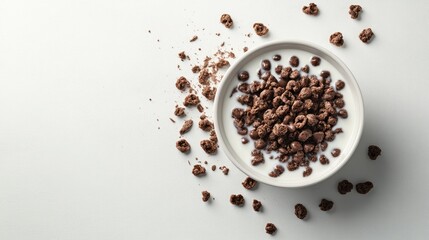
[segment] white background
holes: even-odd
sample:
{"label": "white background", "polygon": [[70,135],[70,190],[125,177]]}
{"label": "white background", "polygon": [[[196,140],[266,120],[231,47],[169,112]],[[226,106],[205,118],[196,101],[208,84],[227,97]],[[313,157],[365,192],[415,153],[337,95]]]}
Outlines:
{"label": "white background", "polygon": [[[47,240],[52,239],[275,239],[425,239],[429,233],[428,186],[428,97],[429,80],[426,72],[429,62],[428,1],[317,1],[321,11],[318,17],[305,16],[300,10],[306,1],[158,1],[118,0],[66,1],[44,0],[39,1],[3,0],[0,4],[0,239],[10,240],[27,239]],[[183,49],[190,54],[192,64],[197,61],[193,53],[199,52],[199,57],[212,54],[223,41],[239,55],[243,46],[252,47],[264,42],[289,38],[306,40],[322,45],[337,54],[349,67],[360,84],[365,103],[365,125],[361,142],[350,162],[334,176],[317,185],[300,189],[283,189],[262,185],[255,191],[247,191],[240,185],[244,177],[221,153],[214,157],[207,157],[196,145],[205,136],[196,127],[188,137],[196,150],[189,156],[181,155],[174,147],[181,121],[173,125],[170,120],[176,101],[180,103],[183,96],[174,87],[175,79],[182,74],[191,77],[188,62],[180,62],[176,54]],[[231,168],[230,175],[225,176],[218,170],[199,180],[192,175],[187,160],[195,164],[195,157],[217,165],[224,164]],[[336,191],[336,183],[344,178],[357,182],[371,179],[376,187],[367,195],[359,195],[355,191],[342,197]],[[252,31],[251,26],[259,20],[270,27],[270,35],[265,38],[243,36]],[[300,201],[309,209],[309,220],[301,221],[293,215],[293,206]],[[376,161],[371,161],[365,156],[368,144],[379,144],[384,154]],[[329,34],[340,30],[345,36],[345,47],[338,48],[328,43]],[[360,3],[364,10],[360,21],[352,20],[347,13],[350,3]],[[363,44],[356,36],[365,27],[371,27],[376,36],[370,44]],[[234,207],[227,201],[231,193],[242,193],[248,201],[243,208]],[[226,11],[232,15],[236,26],[230,31],[219,24],[219,16]],[[322,197],[334,200],[334,210],[325,214],[316,207]],[[263,231],[267,222],[274,222],[279,229],[276,236],[270,237]],[[250,202],[254,198],[260,199],[264,205],[263,213],[253,212]],[[201,202],[201,191],[208,189],[216,199],[208,204]],[[195,33],[200,38],[194,43],[187,42]]]}

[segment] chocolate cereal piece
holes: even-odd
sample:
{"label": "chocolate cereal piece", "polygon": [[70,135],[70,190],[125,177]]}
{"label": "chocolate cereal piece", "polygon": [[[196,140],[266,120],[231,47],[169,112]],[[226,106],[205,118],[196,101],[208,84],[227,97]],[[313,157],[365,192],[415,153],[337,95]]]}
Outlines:
{"label": "chocolate cereal piece", "polygon": [[201,119],[199,122],[199,128],[203,130],[204,131],[208,132],[212,131],[214,127],[212,122],[206,118],[205,119]]}
{"label": "chocolate cereal piece", "polygon": [[289,64],[293,67],[298,67],[299,63],[299,58],[296,56],[292,56],[289,61]]}
{"label": "chocolate cereal piece", "polygon": [[193,73],[197,73],[201,71],[201,68],[199,66],[195,65],[196,66],[193,66],[191,70]]}
{"label": "chocolate cereal piece", "polygon": [[307,215],[307,210],[305,206],[301,204],[296,204],[295,207],[295,215],[300,219],[304,219]]}
{"label": "chocolate cereal piece", "polygon": [[339,193],[343,195],[349,192],[353,189],[353,184],[346,180],[343,180],[339,182],[337,188]]}
{"label": "chocolate cereal piece", "polygon": [[245,202],[245,201],[244,197],[240,194],[234,195],[236,194],[233,194],[230,196],[230,200],[231,204],[238,206],[243,206]]}
{"label": "chocolate cereal piece", "polygon": [[202,140],[200,143],[201,148],[208,154],[215,154],[217,151],[217,144],[210,140]]}
{"label": "chocolate cereal piece", "polygon": [[336,46],[341,47],[344,43],[343,37],[342,33],[338,32],[336,32],[332,34],[329,39],[330,43],[331,43]]}
{"label": "chocolate cereal piece", "polygon": [[356,184],[356,191],[361,194],[367,194],[374,186],[372,182],[368,181],[365,182]]}
{"label": "chocolate cereal piece", "polygon": [[368,155],[371,160],[375,160],[380,156],[382,151],[381,152],[381,148],[375,145],[370,145],[368,148]]}
{"label": "chocolate cereal piece", "polygon": [[305,14],[310,15],[317,16],[319,12],[319,10],[316,4],[312,3],[310,3],[309,6],[303,6],[302,10]]}
{"label": "chocolate cereal piece", "polygon": [[232,28],[233,24],[233,21],[230,15],[228,14],[223,14],[220,19],[220,22],[227,28]]}
{"label": "chocolate cereal piece", "polygon": [[320,204],[319,205],[320,210],[324,211],[328,211],[331,210],[334,204],[333,201],[328,200],[326,199],[322,199]]}
{"label": "chocolate cereal piece", "polygon": [[186,115],[185,112],[185,108],[176,106],[174,113],[174,115],[177,115],[175,116],[181,117]]}
{"label": "chocolate cereal piece", "polygon": [[181,139],[176,142],[176,147],[180,152],[185,153],[189,152],[191,148],[190,144],[188,143],[186,139]]}
{"label": "chocolate cereal piece", "polygon": [[224,175],[228,175],[229,171],[229,167],[228,169],[226,166],[222,166],[218,168],[223,172]]}
{"label": "chocolate cereal piece", "polygon": [[301,70],[301,71],[305,73],[309,73],[309,69],[310,70],[308,65],[306,65],[302,67]]}
{"label": "chocolate cereal piece", "polygon": [[337,82],[335,84],[337,92],[338,90],[342,90],[345,86],[345,82],[341,80],[337,80]]}
{"label": "chocolate cereal piece", "polygon": [[255,32],[258,36],[265,36],[269,31],[269,30],[264,24],[260,23],[254,23],[253,28]]}
{"label": "chocolate cereal piece", "polygon": [[212,165],[211,168],[212,171],[215,171],[216,169],[216,165]]}
{"label": "chocolate cereal piece", "polygon": [[209,83],[210,74],[209,73],[207,69],[204,69],[200,71],[198,79],[199,83],[203,85],[208,85]]}
{"label": "chocolate cereal piece", "polygon": [[329,160],[323,153],[321,156],[320,154],[319,160],[322,165],[324,165],[329,164]]}
{"label": "chocolate cereal piece", "polygon": [[361,11],[362,11],[362,7],[359,5],[350,5],[349,9],[349,13],[352,19],[356,19],[358,18]]}
{"label": "chocolate cereal piece", "polygon": [[256,186],[257,182],[257,181],[249,177],[247,177],[242,183],[243,187],[249,190],[254,188]]}
{"label": "chocolate cereal piece", "polygon": [[256,166],[264,162],[264,157],[263,153],[259,150],[255,149],[252,153],[253,159],[252,157],[251,164],[254,166]]}
{"label": "chocolate cereal piece", "polygon": [[314,66],[319,66],[321,61],[320,57],[314,56],[311,58],[311,64]]}
{"label": "chocolate cereal piece", "polygon": [[285,171],[284,167],[280,165],[276,165],[274,169],[269,173],[269,176],[274,178],[279,176]]}
{"label": "chocolate cereal piece", "polygon": [[335,148],[331,151],[331,155],[334,157],[338,157],[340,155],[341,151],[340,149],[336,148]]}
{"label": "chocolate cereal piece", "polygon": [[247,71],[243,71],[239,73],[237,77],[239,81],[247,81],[249,78],[249,73]]}
{"label": "chocolate cereal piece", "polygon": [[365,43],[369,43],[373,36],[374,35],[371,28],[366,28],[368,29],[363,29],[361,33],[359,35],[360,40]]}
{"label": "chocolate cereal piece", "polygon": [[195,106],[199,104],[200,102],[199,97],[196,95],[192,93],[190,94],[189,95],[185,97],[185,99],[183,103],[183,105],[187,107],[191,106]]}
{"label": "chocolate cereal piece", "polygon": [[202,191],[202,200],[203,202],[207,202],[210,198],[210,193],[207,191]]}
{"label": "chocolate cereal piece", "polygon": [[258,212],[260,211],[262,207],[262,203],[259,201],[255,199],[254,198],[252,206],[254,210],[254,211]]}
{"label": "chocolate cereal piece", "polygon": [[188,80],[183,76],[182,76],[178,78],[176,82],[176,87],[178,90],[185,91],[187,87],[188,89],[190,86],[190,84]]}
{"label": "chocolate cereal piece", "polygon": [[206,171],[206,169],[202,166],[199,164],[195,164],[197,165],[194,165],[192,170],[192,174],[196,176],[200,176],[205,175]]}
{"label": "chocolate cereal piece", "polygon": [[265,229],[266,233],[272,235],[277,231],[277,230],[276,226],[272,223],[267,223]]}
{"label": "chocolate cereal piece", "polygon": [[182,127],[179,132],[182,135],[187,132],[191,129],[193,125],[193,121],[190,119],[188,120],[186,120],[182,126]]}
{"label": "chocolate cereal piece", "polygon": [[281,59],[281,55],[277,54],[276,54],[271,58],[275,61],[280,61]]}
{"label": "chocolate cereal piece", "polygon": [[202,90],[202,95],[208,99],[209,100],[214,100],[217,90],[217,88],[216,87],[204,86]]}
{"label": "chocolate cereal piece", "polygon": [[312,168],[310,167],[306,167],[305,171],[303,173],[303,177],[307,177],[307,176],[311,175],[312,171]]}

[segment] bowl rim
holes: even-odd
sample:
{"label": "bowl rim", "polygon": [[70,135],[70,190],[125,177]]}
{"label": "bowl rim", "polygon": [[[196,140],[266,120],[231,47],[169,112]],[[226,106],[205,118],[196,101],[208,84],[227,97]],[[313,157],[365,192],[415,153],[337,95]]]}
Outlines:
{"label": "bowl rim", "polygon": [[[214,104],[214,123],[218,139],[218,143],[222,151],[232,163],[246,175],[258,181],[272,186],[290,188],[296,188],[310,186],[327,179],[340,170],[349,160],[358,146],[362,135],[364,123],[364,104],[360,88],[353,74],[343,61],[334,54],[325,48],[311,42],[303,40],[278,40],[265,43],[258,46],[253,49],[248,51],[236,60],[229,68],[224,75],[222,80],[219,85],[217,91]],[[225,138],[223,128],[221,128],[222,117],[220,106],[222,106],[224,101],[222,98],[221,94],[227,95],[223,93],[231,81],[227,81],[226,79],[231,78],[231,74],[236,71],[237,66],[244,60],[245,60],[250,56],[266,48],[274,47],[277,45],[300,45],[306,48],[311,48],[321,52],[327,56],[333,59],[346,74],[348,79],[351,81],[356,89],[356,94],[359,104],[356,104],[357,113],[360,113],[357,119],[358,124],[357,131],[352,147],[345,157],[343,161],[338,164],[325,174],[314,180],[303,184],[282,184],[281,182],[271,181],[267,181],[260,179],[251,172],[247,171],[232,155],[228,147],[225,143],[224,138]]]}

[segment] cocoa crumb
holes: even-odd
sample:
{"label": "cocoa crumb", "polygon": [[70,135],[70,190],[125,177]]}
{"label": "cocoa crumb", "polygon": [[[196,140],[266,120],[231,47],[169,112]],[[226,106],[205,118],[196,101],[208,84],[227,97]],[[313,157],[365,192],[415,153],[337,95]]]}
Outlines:
{"label": "cocoa crumb", "polygon": [[204,107],[200,104],[198,104],[197,107],[198,110],[201,114],[204,110]]}
{"label": "cocoa crumb", "polygon": [[194,35],[190,40],[190,42],[193,42],[197,40],[198,38],[198,36]]}
{"label": "cocoa crumb", "polygon": [[184,51],[183,51],[178,54],[178,55],[181,60],[182,61],[186,60],[187,56],[188,57],[185,53]]}
{"label": "cocoa crumb", "polygon": [[215,171],[216,169],[216,165],[212,165],[211,168],[212,171]]}

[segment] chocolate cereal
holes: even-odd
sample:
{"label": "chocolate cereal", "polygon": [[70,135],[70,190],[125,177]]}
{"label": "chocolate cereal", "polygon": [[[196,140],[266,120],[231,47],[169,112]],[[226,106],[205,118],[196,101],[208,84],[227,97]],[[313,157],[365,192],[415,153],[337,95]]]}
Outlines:
{"label": "chocolate cereal", "polygon": [[254,211],[258,212],[261,211],[262,205],[261,201],[254,199],[253,202],[252,206],[254,210]]}
{"label": "chocolate cereal", "polygon": [[189,152],[191,148],[190,144],[188,143],[186,139],[181,139],[176,142],[176,147],[180,152],[185,153]]}
{"label": "chocolate cereal", "polygon": [[334,204],[333,201],[328,200],[326,199],[322,199],[319,205],[320,210],[324,211],[328,211],[331,210]]}
{"label": "chocolate cereal", "polygon": [[255,32],[258,36],[266,36],[264,35],[268,34],[269,30],[264,24],[260,23],[254,23],[253,28]]}
{"label": "chocolate cereal", "polygon": [[305,206],[301,204],[296,204],[295,207],[295,214],[297,217],[298,218],[302,220],[303,219],[307,216],[307,210]]}
{"label": "chocolate cereal", "polygon": [[230,203],[237,206],[243,206],[245,202],[245,201],[244,197],[240,194],[234,195],[236,194],[232,194],[230,197]]}
{"label": "chocolate cereal", "polygon": [[277,230],[276,226],[272,223],[267,223],[265,229],[267,234],[273,235]]}
{"label": "chocolate cereal", "polygon": [[336,46],[339,47],[341,47],[344,43],[343,37],[342,33],[338,32],[336,32],[332,34],[329,39],[330,43],[331,43]]}
{"label": "chocolate cereal", "polygon": [[365,43],[369,43],[372,38],[374,34],[371,28],[366,28],[368,29],[363,29],[361,33],[359,35],[360,40]]}
{"label": "chocolate cereal", "polygon": [[349,13],[352,19],[356,19],[359,18],[359,15],[362,10],[362,7],[359,5],[350,5],[349,9]]}
{"label": "chocolate cereal", "polygon": [[302,10],[305,14],[310,15],[317,16],[319,12],[319,10],[316,4],[312,3],[310,3],[309,6],[303,6]]}
{"label": "chocolate cereal", "polygon": [[365,182],[356,184],[356,191],[361,194],[367,194],[374,186],[372,182],[368,181]]}
{"label": "chocolate cereal", "polygon": [[339,193],[343,195],[349,192],[353,189],[353,184],[346,180],[343,180],[338,183],[338,187],[337,188]]}
{"label": "chocolate cereal", "polygon": [[203,191],[202,194],[202,200],[203,202],[207,202],[210,198],[210,193],[207,191]]}
{"label": "chocolate cereal", "polygon": [[257,182],[257,181],[249,177],[247,177],[242,183],[243,187],[249,190],[254,188],[256,186]]}
{"label": "chocolate cereal", "polygon": [[381,152],[381,148],[375,145],[370,145],[368,148],[368,155],[371,160],[375,160],[380,156],[382,151]]}
{"label": "chocolate cereal", "polygon": [[206,171],[206,169],[202,166],[199,164],[195,164],[197,165],[194,165],[192,170],[192,174],[196,176],[200,176],[205,175]]}
{"label": "chocolate cereal", "polygon": [[227,28],[232,28],[233,24],[233,21],[230,15],[228,14],[223,14],[220,19],[220,22]]}

